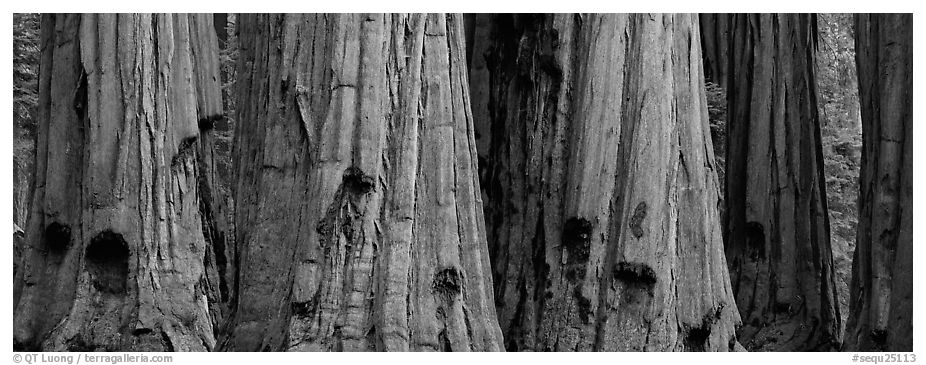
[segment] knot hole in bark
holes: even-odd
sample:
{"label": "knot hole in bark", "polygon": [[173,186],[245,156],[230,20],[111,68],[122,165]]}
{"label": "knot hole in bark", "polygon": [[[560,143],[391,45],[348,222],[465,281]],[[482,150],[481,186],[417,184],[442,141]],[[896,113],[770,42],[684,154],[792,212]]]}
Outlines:
{"label": "knot hole in bark", "polygon": [[746,237],[746,245],[750,259],[754,262],[760,260],[764,260],[766,257],[765,246],[766,238],[762,224],[754,221],[746,223],[745,229]]}
{"label": "knot hole in bark", "polygon": [[580,263],[585,262],[589,259],[590,245],[590,240],[592,232],[592,223],[583,218],[573,217],[566,221],[563,228],[563,244],[567,251],[569,263]]}
{"label": "knot hole in bark", "polygon": [[124,294],[126,290],[126,283],[128,275],[128,262],[129,252],[127,244],[122,235],[109,230],[105,230],[92,238],[90,244],[86,250],[86,266],[91,278],[93,286],[99,291],[114,294]]}
{"label": "knot hole in bark", "polygon": [[638,239],[644,235],[644,231],[642,227],[643,220],[646,218],[647,210],[647,204],[644,202],[640,202],[635,208],[630,220],[629,225],[631,229],[632,234]]}
{"label": "knot hole in bark", "polygon": [[448,300],[461,293],[462,283],[462,278],[460,272],[454,267],[448,267],[437,272],[434,277],[432,284],[432,290],[442,297]]}
{"label": "knot hole in bark", "polygon": [[359,168],[351,166],[345,170],[342,180],[342,184],[345,189],[353,194],[362,195],[371,192],[375,186],[375,180],[373,177],[366,174]]}
{"label": "knot hole in bark", "polygon": [[71,231],[69,226],[57,222],[53,222],[46,227],[45,234],[45,244],[49,252],[57,253],[65,250],[70,246],[71,238]]}

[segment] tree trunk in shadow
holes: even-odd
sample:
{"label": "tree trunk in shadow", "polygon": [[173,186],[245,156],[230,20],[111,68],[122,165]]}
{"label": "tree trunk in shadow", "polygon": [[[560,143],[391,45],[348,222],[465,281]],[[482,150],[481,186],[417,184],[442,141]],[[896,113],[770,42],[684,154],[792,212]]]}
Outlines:
{"label": "tree trunk in shadow", "polygon": [[863,142],[859,200],[859,223],[850,294],[850,314],[844,342],[846,351],[913,351],[913,163],[912,103],[913,99],[913,20],[911,14],[858,14],[856,18],[856,57],[858,70]]}
{"label": "tree trunk in shadow", "polygon": [[737,334],[747,349],[759,351],[828,351],[839,347],[841,324],[837,299],[826,196],[816,88],[813,68],[817,34],[815,16],[807,14],[770,15],[731,14],[732,61],[728,100],[726,208],[726,249],[734,291],[744,324]]}

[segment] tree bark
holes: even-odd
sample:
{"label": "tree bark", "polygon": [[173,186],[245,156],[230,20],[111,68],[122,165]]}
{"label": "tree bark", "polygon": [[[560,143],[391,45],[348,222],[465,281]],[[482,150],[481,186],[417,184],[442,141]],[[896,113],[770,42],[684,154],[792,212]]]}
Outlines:
{"label": "tree bark", "polygon": [[816,40],[816,20],[814,15],[732,15],[732,77],[728,92],[728,137],[726,194],[727,217],[725,236],[731,278],[744,325],[738,333],[747,349],[763,351],[775,350],[788,351],[829,350],[839,347],[841,322],[837,300],[824,180],[821,138],[813,65]]}
{"label": "tree bark", "polygon": [[490,116],[491,138],[486,181],[488,229],[498,315],[508,350],[597,351],[724,351],[737,347],[734,331],[739,319],[726,269],[718,204],[718,188],[710,142],[696,15],[612,15],[535,15],[499,15],[494,18],[487,62],[490,75]]}
{"label": "tree bark", "polygon": [[180,15],[70,15],[44,15],[42,30],[42,50],[35,191],[28,231],[22,293],[15,306],[14,348],[62,351],[171,351],[209,350],[215,343],[204,290],[204,242],[199,209],[195,149],[198,117],[204,114],[202,94],[219,93],[200,84],[197,72],[199,65],[193,54],[196,44],[215,34],[201,35],[203,16]]}
{"label": "tree bark", "polygon": [[[198,21],[191,23],[191,48],[197,87],[197,116],[199,132],[197,147],[197,187],[199,191],[199,208],[207,250],[204,257],[206,294],[212,323],[217,332],[221,332],[229,313],[235,288],[236,266],[236,249],[227,200],[227,172],[222,171],[222,159],[228,160],[228,152],[223,153],[219,135],[228,125],[223,112],[222,73],[218,55],[222,38],[215,36],[217,29],[225,30],[225,22],[216,14],[197,14]],[[212,23],[216,20],[222,20],[222,26]]]}
{"label": "tree bark", "polygon": [[241,15],[238,19],[240,42],[236,152],[238,178],[236,188],[236,229],[241,258],[237,304],[230,335],[222,341],[224,350],[356,351],[501,350],[501,335],[495,317],[476,165],[466,70],[463,18],[459,15],[407,15],[315,14],[311,15]]}
{"label": "tree bark", "polygon": [[858,70],[863,142],[859,200],[860,213],[856,248],[853,264],[850,298],[850,314],[845,337],[845,349],[851,351],[913,351],[913,277],[912,219],[913,211],[913,135],[912,128],[913,30],[911,14],[858,14],[855,19],[856,43],[856,60]]}
{"label": "tree bark", "polygon": [[729,70],[730,64],[730,39],[731,15],[727,14],[699,14],[699,22],[703,54],[703,67],[706,80],[716,83],[725,89],[728,87]]}

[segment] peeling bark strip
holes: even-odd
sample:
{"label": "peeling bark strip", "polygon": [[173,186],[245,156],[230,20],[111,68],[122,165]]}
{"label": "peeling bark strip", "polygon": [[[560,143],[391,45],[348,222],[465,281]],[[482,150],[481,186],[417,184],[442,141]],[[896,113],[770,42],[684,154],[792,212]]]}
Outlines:
{"label": "peeling bark strip", "polygon": [[688,15],[531,14],[494,16],[489,40],[490,46],[485,57],[490,75],[489,100],[490,121],[477,121],[476,126],[489,126],[492,130],[476,132],[491,139],[486,168],[487,221],[498,312],[507,350],[602,351],[726,351],[735,343],[734,328],[739,322],[726,269],[717,204],[719,190],[713,165],[703,84],[697,16]]}
{"label": "peeling bark strip", "polygon": [[732,79],[727,91],[729,107],[726,196],[726,253],[737,304],[745,324],[737,334],[747,349],[787,351],[830,350],[839,346],[841,327],[835,282],[825,190],[820,129],[813,70],[816,36],[816,16],[807,14],[761,15],[737,14],[731,16]]}
{"label": "peeling bark strip", "polygon": [[196,138],[203,94],[219,92],[205,89],[197,73],[201,68],[193,55],[194,43],[212,35],[193,32],[201,26],[211,27],[211,17],[188,15],[87,15],[44,15],[42,27],[42,50],[35,191],[28,229],[22,293],[15,303],[14,348],[53,351],[184,351],[209,350],[214,346],[213,329],[202,287],[205,248],[199,206],[195,157],[185,151]]}
{"label": "peeling bark strip", "polygon": [[462,15],[378,14],[289,15],[242,15],[239,20],[241,52],[238,65],[238,108],[235,150],[238,178],[236,189],[236,226],[241,258],[237,300],[230,333],[220,346],[227,350],[293,350],[485,351],[501,349],[501,333],[496,322],[476,167],[476,153],[467,84]]}
{"label": "peeling bark strip", "polygon": [[850,351],[913,351],[913,345],[913,250],[912,246],[913,184],[913,134],[912,130],[913,72],[912,14],[873,14],[869,15],[856,15],[856,54],[863,133],[863,146],[859,196],[860,208],[857,246],[854,258],[850,298],[850,315],[845,337],[844,349]]}

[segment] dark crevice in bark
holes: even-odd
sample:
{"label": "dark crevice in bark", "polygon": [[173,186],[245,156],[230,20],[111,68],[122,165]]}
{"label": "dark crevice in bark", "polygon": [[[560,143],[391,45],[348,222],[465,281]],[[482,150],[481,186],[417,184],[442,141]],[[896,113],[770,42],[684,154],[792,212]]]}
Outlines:
{"label": "dark crevice in bark", "polygon": [[587,219],[574,217],[569,219],[564,223],[562,232],[563,240],[563,245],[568,255],[567,263],[572,264],[583,264],[589,260],[589,253],[592,230],[592,225]]}
{"label": "dark crevice in bark", "polygon": [[78,120],[83,121],[87,117],[88,97],[87,91],[88,83],[87,78],[88,76],[82,67],[81,72],[75,92],[73,103],[73,107]]}

